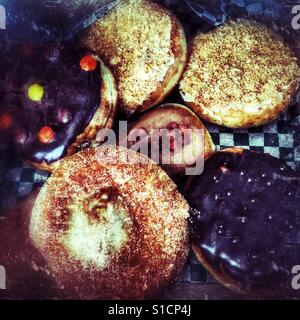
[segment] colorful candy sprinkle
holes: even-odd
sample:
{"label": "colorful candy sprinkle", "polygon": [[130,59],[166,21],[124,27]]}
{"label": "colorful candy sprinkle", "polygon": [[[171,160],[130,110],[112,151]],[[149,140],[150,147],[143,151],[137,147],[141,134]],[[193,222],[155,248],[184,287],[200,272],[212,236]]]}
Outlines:
{"label": "colorful candy sprinkle", "polygon": [[97,60],[91,55],[87,55],[82,58],[81,58],[80,62],[80,66],[82,70],[87,71],[94,71],[96,69],[97,65]]}
{"label": "colorful candy sprinkle", "polygon": [[9,128],[12,124],[12,116],[8,113],[2,113],[4,114],[0,114],[0,128],[5,129]]}
{"label": "colorful candy sprinkle", "polygon": [[44,96],[45,91],[44,88],[44,87],[37,83],[31,85],[28,90],[28,96],[31,100],[36,102],[40,102]]}
{"label": "colorful candy sprinkle", "polygon": [[41,143],[47,144],[51,143],[54,139],[55,138],[55,134],[52,128],[48,126],[45,126],[41,128],[38,134],[38,138]]}
{"label": "colorful candy sprinkle", "polygon": [[72,115],[69,109],[61,107],[56,112],[56,117],[59,122],[64,124],[68,124],[72,119]]}

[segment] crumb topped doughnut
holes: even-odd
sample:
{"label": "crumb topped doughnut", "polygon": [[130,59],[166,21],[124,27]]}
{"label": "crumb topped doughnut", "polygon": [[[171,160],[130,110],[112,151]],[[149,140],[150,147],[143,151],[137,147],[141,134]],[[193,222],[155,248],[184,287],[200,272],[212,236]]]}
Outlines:
{"label": "crumb topped doughnut", "polygon": [[0,81],[0,135],[5,137],[7,143],[24,160],[41,169],[52,170],[62,158],[75,152],[82,143],[91,141],[96,135],[99,129],[112,126],[112,122],[116,111],[117,95],[114,78],[102,61],[87,51],[78,48],[73,41],[44,44],[43,46],[21,45],[3,51],[3,58],[0,67],[3,75]]}
{"label": "crumb topped doughnut", "polygon": [[293,277],[292,271],[294,266],[299,264],[300,204],[300,176],[280,160],[266,154],[262,154],[241,149],[227,149],[213,155],[206,163],[205,172],[200,176],[194,177],[186,189],[186,195],[191,207],[190,225],[193,239],[193,248],[198,258],[217,280],[229,288],[255,297],[285,297],[289,295],[300,295],[297,291],[293,290],[291,284]]}
{"label": "crumb topped doughnut", "polygon": [[[187,203],[177,190],[175,185],[159,166],[145,157],[146,162],[141,164],[107,163],[98,159],[98,148],[85,149],[63,161],[60,166],[52,175],[43,187],[35,202],[30,221],[30,236],[34,244],[46,259],[49,269],[54,273],[56,281],[65,288],[65,293],[72,298],[89,299],[141,299],[152,295],[167,284],[179,273],[188,255],[188,234],[187,229],[188,207]],[[134,160],[142,157],[133,151],[126,151]],[[113,148],[118,153],[127,149]]]}
{"label": "crumb topped doughnut", "polygon": [[251,21],[241,20],[237,22],[229,22],[218,28],[208,33],[198,33],[192,42],[190,49],[191,53],[186,70],[180,85],[181,94],[185,102],[202,118],[213,123],[230,127],[247,127],[258,126],[275,119],[289,106],[297,90],[297,73],[299,69],[295,55],[277,34],[264,26]]}
{"label": "crumb topped doughnut", "polygon": [[178,82],[181,75],[187,59],[185,35],[181,25],[173,14],[159,5],[146,0],[124,0],[106,15],[91,26],[82,37],[83,46],[96,53],[111,67],[118,83],[120,110],[123,115],[130,116],[134,113],[146,110],[162,101]]}

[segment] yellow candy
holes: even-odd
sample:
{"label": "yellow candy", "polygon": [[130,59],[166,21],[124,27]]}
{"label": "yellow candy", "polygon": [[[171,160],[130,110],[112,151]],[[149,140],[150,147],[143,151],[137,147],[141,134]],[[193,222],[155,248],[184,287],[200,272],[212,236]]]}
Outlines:
{"label": "yellow candy", "polygon": [[28,90],[28,96],[32,101],[39,102],[41,101],[44,95],[44,87],[37,83],[31,85]]}

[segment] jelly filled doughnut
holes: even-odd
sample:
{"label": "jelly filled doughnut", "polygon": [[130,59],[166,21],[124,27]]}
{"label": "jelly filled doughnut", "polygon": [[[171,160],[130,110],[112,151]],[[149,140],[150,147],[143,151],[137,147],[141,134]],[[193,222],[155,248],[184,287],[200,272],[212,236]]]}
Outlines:
{"label": "jelly filled doughnut", "polygon": [[237,22],[230,22],[208,33],[198,33],[191,44],[191,53],[186,70],[180,85],[181,94],[184,100],[199,116],[208,121],[216,124],[234,128],[258,126],[275,119],[288,107],[295,95],[297,88],[297,73],[299,69],[295,55],[277,34],[262,25],[253,22],[241,20]]}
{"label": "jelly filled doughnut", "polygon": [[[151,296],[171,281],[183,267],[188,254],[188,204],[177,190],[175,185],[163,170],[149,159],[125,148],[110,147],[106,150],[108,158],[113,149],[118,154],[127,153],[135,163],[110,162],[99,157],[99,148],[87,148],[66,159],[53,173],[41,190],[35,202],[30,219],[30,237],[34,245],[42,254],[59,287],[63,287],[66,295],[75,299],[140,299]],[[145,159],[144,163],[136,163],[141,159]]]}
{"label": "jelly filled doughnut", "polygon": [[[172,177],[183,176],[187,167],[194,166],[197,161],[207,159],[214,151],[215,147],[209,133],[196,114],[186,107],[182,105],[173,103],[168,103],[147,112],[140,117],[130,128],[128,132],[128,138],[134,133],[135,130],[143,129],[147,135],[147,141],[149,144],[148,152],[150,153],[152,149],[155,152],[160,153],[159,162],[166,172]],[[167,129],[170,135],[169,139],[170,139],[170,162],[165,164],[162,162],[162,140],[157,140],[153,141],[153,139],[157,133],[154,132],[155,129]],[[178,140],[175,134],[175,130],[181,131],[181,135]],[[195,129],[200,130],[198,136],[194,129]],[[150,147],[154,143],[159,145]],[[185,137],[185,132],[189,135]]]}
{"label": "jelly filled doughnut", "polygon": [[81,144],[92,141],[100,128],[112,126],[112,122],[115,114],[117,99],[117,93],[114,79],[109,70],[100,59],[85,50],[76,48],[75,43],[53,43],[40,46],[33,46],[29,45],[13,48],[2,53],[3,57],[0,67],[3,75],[0,81],[0,135],[5,137],[6,142],[20,157],[38,168],[52,171],[57,166],[60,159],[77,151]]}
{"label": "jelly filled doughnut", "polygon": [[186,196],[192,208],[191,213],[190,225],[193,239],[193,248],[197,257],[218,281],[229,288],[243,293],[258,297],[263,297],[295,295],[300,294],[293,290],[291,283],[294,276],[292,272],[294,266],[299,265],[300,253],[299,241],[300,229],[300,177],[293,170],[280,160],[269,155],[257,153],[241,149],[227,149],[212,156],[206,163],[205,171],[201,176],[193,177],[186,189]]}
{"label": "jelly filled doughnut", "polygon": [[143,111],[150,108],[163,100],[175,86],[181,77],[187,58],[186,42],[184,32],[179,22],[173,14],[166,9],[148,0],[124,0],[105,16],[93,24],[82,36],[82,45],[102,57],[105,63],[110,66],[117,80],[120,106],[120,112],[128,117],[134,113]]}

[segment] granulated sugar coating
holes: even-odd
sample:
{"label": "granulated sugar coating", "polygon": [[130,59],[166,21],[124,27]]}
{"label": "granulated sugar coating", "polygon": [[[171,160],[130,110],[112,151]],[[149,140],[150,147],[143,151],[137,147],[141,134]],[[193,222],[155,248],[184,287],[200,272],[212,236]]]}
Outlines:
{"label": "granulated sugar coating", "polygon": [[[127,151],[133,159],[144,158],[147,162],[137,164],[127,163],[107,163],[98,158],[97,148],[84,150],[69,158],[56,170],[43,187],[35,203],[31,217],[30,232],[33,242],[45,258],[50,269],[55,275],[55,281],[64,285],[67,294],[74,298],[121,298],[125,299],[146,297],[153,294],[170,282],[180,271],[188,255],[188,234],[187,230],[188,204],[177,190],[175,185],[163,170],[151,160],[132,151]],[[117,153],[126,149],[117,148]],[[81,288],[80,292],[75,288]]]}

